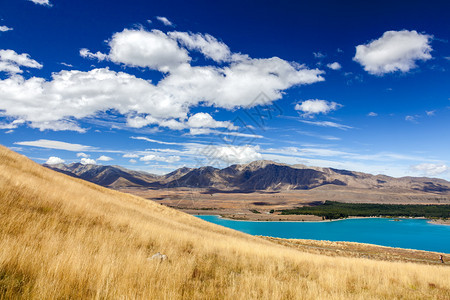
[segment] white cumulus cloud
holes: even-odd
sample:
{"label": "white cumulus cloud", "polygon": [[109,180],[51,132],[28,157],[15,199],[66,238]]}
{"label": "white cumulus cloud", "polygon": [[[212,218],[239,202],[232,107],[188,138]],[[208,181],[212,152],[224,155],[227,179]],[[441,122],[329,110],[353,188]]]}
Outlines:
{"label": "white cumulus cloud", "polygon": [[342,68],[342,67],[338,62],[335,62],[327,64],[327,67],[333,70],[338,70]]}
{"label": "white cumulus cloud", "polygon": [[62,159],[58,157],[50,156],[52,157],[49,157],[47,161],[44,163],[49,165],[60,164],[65,163],[65,160]]}
{"label": "white cumulus cloud", "polygon": [[90,164],[95,165],[96,163],[97,162],[93,159],[87,158],[81,158],[81,164],[86,165]]}
{"label": "white cumulus cloud", "polygon": [[450,169],[447,165],[443,164],[423,163],[421,164],[411,166],[412,169],[416,171],[420,171],[421,173],[426,175],[429,176],[433,176],[441,174],[446,172],[450,170]]}
{"label": "white cumulus cloud", "polygon": [[79,153],[77,153],[76,156],[79,157],[87,158],[91,156],[85,153],[81,152]]}
{"label": "white cumulus cloud", "polygon": [[[130,66],[146,67],[166,72],[178,66],[191,60],[186,50],[178,46],[177,42],[168,36],[163,32],[158,30],[146,31],[142,29],[134,30],[125,29],[121,32],[115,33],[109,43],[110,51],[107,58],[116,63],[121,63]],[[100,55],[98,51],[96,56]]]}
{"label": "white cumulus cloud", "polygon": [[216,146],[208,152],[209,159],[214,159],[219,160],[227,164],[236,164],[247,163],[253,161],[262,159],[262,155],[261,155],[259,146],[253,146],[247,145],[245,146]]}
{"label": "white cumulus cloud", "polygon": [[25,123],[25,121],[20,119],[16,119],[10,123],[0,123],[0,129],[14,129],[21,125]]}
{"label": "white cumulus cloud", "polygon": [[95,53],[90,52],[87,48],[81,48],[79,52],[80,56],[84,58],[95,59],[102,61],[108,58],[108,55],[105,54],[98,51]]}
{"label": "white cumulus cloud", "polygon": [[327,100],[314,99],[310,99],[305,101],[304,101],[295,105],[295,110],[303,112],[303,116],[310,117],[316,114],[326,114],[341,107],[342,105],[335,102],[325,101]]}
{"label": "white cumulus cloud", "polygon": [[212,116],[207,113],[197,113],[188,118],[187,125],[191,128],[227,128],[231,130],[237,129],[238,128],[231,123],[232,122],[224,121],[217,121],[212,118]]}
{"label": "white cumulus cloud", "polygon": [[101,155],[98,159],[97,157],[97,161],[112,161],[113,159],[113,158],[103,155]]}
{"label": "white cumulus cloud", "polygon": [[189,50],[195,50],[199,51],[203,54],[208,58],[212,59],[217,62],[221,62],[230,61],[232,57],[232,54],[228,46],[222,42],[219,41],[214,37],[208,34],[202,34],[198,33],[196,34],[185,32],[179,32],[175,31],[170,33],[169,31],[168,36],[178,41]]}
{"label": "white cumulus cloud", "polygon": [[356,48],[356,53],[353,59],[362,65],[366,71],[371,74],[380,76],[389,73],[398,71],[403,72],[407,72],[416,67],[416,61],[420,60],[425,61],[432,58],[430,53],[432,50],[430,43],[433,37],[426,34],[422,34],[415,31],[402,30],[400,31],[387,31],[378,39],[364,45],[358,45]]}
{"label": "white cumulus cloud", "polygon": [[0,72],[2,71],[11,74],[23,73],[20,67],[37,68],[39,69],[43,67],[40,63],[32,59],[31,59],[29,55],[25,53],[21,54],[16,53],[14,50],[8,50],[0,50]]}
{"label": "white cumulus cloud", "polygon": [[[104,68],[93,69],[89,71],[65,70],[53,73],[50,80],[37,77],[26,79],[19,74],[0,81],[0,108],[6,116],[24,120],[31,128],[85,132],[76,121],[87,117],[95,118],[97,114],[113,109],[126,117],[128,126],[138,128],[150,125],[165,127],[175,130],[189,129],[200,124],[200,118],[212,128],[233,126],[225,121],[217,121],[207,114],[190,116],[194,119],[189,123],[189,115],[191,108],[203,105],[227,109],[265,105],[282,98],[285,90],[293,86],[323,81],[323,71],[316,69],[308,69],[303,65],[288,62],[277,57],[257,59],[242,55],[220,67],[214,65],[194,66],[190,64],[191,59],[186,49],[181,47],[177,41],[160,31],[126,30],[115,34],[109,42],[110,52],[106,54],[109,61],[130,66],[145,67],[161,71],[164,76],[159,82],[155,83],[124,72],[117,72]],[[103,58],[98,52],[93,54],[87,49],[81,53],[87,57]],[[263,92],[266,97],[255,98]]]}

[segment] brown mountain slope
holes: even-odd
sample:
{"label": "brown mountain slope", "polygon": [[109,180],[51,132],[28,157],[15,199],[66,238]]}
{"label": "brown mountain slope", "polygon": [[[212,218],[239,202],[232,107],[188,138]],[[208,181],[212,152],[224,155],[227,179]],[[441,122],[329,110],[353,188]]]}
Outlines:
{"label": "brown mountain slope", "polygon": [[[144,199],[114,191],[49,170],[5,148],[0,146],[0,299],[24,298],[29,299],[110,299],[305,299],[445,299],[450,297],[450,267],[373,261],[356,258],[337,258],[305,253],[202,221],[196,218]],[[146,259],[157,251],[167,254],[169,259],[161,262]]]}
{"label": "brown mountain slope", "polygon": [[[289,165],[267,161],[256,161],[248,164],[233,165],[223,169],[219,169],[211,167],[191,168],[182,168],[163,176],[159,176],[142,172],[129,170],[115,166],[104,166],[73,164],[67,165],[45,165],[49,168],[105,186],[121,187],[133,186],[160,188],[175,188],[180,187],[199,188],[223,191],[245,192],[266,191],[308,190],[327,185],[331,189],[341,190],[346,187],[353,189],[365,189],[398,192],[414,191],[444,195],[450,195],[450,182],[441,179],[417,177],[408,177],[396,178],[383,175],[374,175],[358,172],[328,168],[310,167],[302,165]],[[120,182],[114,183],[121,178]]]}

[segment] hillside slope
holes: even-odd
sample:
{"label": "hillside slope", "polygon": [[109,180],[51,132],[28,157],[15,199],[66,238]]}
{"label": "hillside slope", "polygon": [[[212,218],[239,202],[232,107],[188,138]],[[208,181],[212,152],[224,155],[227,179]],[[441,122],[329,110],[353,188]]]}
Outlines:
{"label": "hillside slope", "polygon": [[[194,217],[147,200],[111,190],[49,170],[5,148],[0,146],[0,299],[22,298],[37,299],[75,298],[80,299],[96,298],[193,299],[448,299],[450,295],[450,267],[373,261],[357,258],[338,258],[306,253],[202,221]],[[167,255],[170,259],[160,262],[146,259],[158,251]]]}

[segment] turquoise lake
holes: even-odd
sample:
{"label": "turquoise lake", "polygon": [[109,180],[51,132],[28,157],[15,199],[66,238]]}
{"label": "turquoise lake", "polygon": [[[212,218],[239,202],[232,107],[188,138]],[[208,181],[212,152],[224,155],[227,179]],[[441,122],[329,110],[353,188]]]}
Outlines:
{"label": "turquoise lake", "polygon": [[450,226],[444,225],[430,224],[427,220],[421,219],[400,219],[400,221],[394,221],[394,219],[382,218],[350,219],[336,221],[314,222],[271,222],[239,221],[224,219],[214,215],[197,215],[197,217],[210,222],[244,232],[253,235],[271,236],[271,237],[339,241],[345,241],[366,243],[387,246],[411,249],[425,250],[446,253],[450,253]]}

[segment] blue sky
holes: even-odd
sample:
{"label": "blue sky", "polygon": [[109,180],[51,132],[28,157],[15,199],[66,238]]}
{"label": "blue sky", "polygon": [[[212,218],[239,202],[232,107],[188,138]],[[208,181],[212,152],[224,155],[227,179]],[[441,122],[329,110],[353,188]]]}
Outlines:
{"label": "blue sky", "polygon": [[111,1],[3,0],[0,4],[0,143],[41,163],[73,162],[111,164],[161,174],[183,166],[196,167],[210,164],[218,167],[264,159],[287,163],[337,168],[395,176],[428,176],[450,179],[450,54],[448,13],[450,6],[447,1],[376,1],[319,1],[300,3],[296,1],[230,1],[219,3],[212,1]]}

